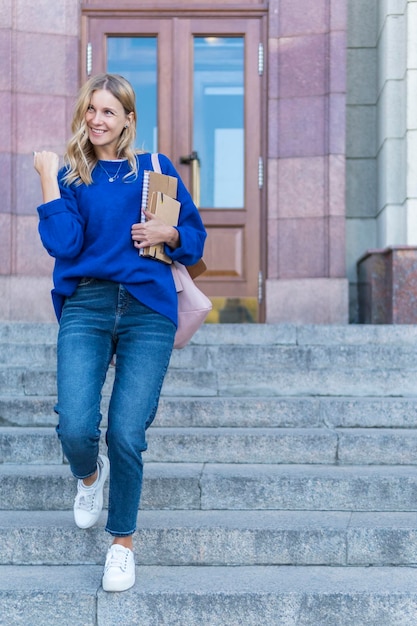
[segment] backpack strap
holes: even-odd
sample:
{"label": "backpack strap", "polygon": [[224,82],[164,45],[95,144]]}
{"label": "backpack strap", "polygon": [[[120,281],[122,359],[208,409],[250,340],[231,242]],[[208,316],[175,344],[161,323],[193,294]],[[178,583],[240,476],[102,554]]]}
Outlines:
{"label": "backpack strap", "polygon": [[162,173],[161,170],[158,153],[152,153],[151,155],[151,159],[153,170],[158,173]]}

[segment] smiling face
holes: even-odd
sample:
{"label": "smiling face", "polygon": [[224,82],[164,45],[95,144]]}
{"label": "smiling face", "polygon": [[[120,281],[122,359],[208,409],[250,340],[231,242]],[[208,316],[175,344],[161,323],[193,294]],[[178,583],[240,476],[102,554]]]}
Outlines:
{"label": "smiling face", "polygon": [[107,89],[98,89],[93,92],[85,116],[85,121],[87,126],[89,139],[94,148],[97,158],[102,159],[114,159],[118,158],[117,149],[118,140],[127,125],[133,121],[134,113],[127,114],[121,102]]}

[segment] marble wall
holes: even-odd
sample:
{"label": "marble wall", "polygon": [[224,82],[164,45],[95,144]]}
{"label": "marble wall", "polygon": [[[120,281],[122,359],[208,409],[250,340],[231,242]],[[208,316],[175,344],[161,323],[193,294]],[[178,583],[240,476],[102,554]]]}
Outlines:
{"label": "marble wall", "polygon": [[343,0],[312,0],[307,3],[303,0],[276,0],[270,3],[269,57],[268,182],[268,245],[267,320],[275,322],[321,323],[347,323],[347,288],[345,260],[345,152],[347,3]]}
{"label": "marble wall", "polygon": [[[266,168],[268,175],[267,207],[266,315],[266,322],[329,323],[346,323],[348,306],[345,255],[345,157],[347,0],[253,0],[252,6],[265,8],[268,20],[267,87],[268,118],[265,131],[268,149]],[[32,150],[48,149],[63,153],[70,123],[73,99],[79,87],[81,16],[81,3],[77,0],[37,0],[2,0],[0,7],[0,53],[5,70],[0,74],[0,100],[5,121],[0,128],[0,293],[0,319],[54,319],[49,295],[52,262],[41,246],[37,233],[37,205],[41,200],[38,178],[32,167]]]}
{"label": "marble wall", "polygon": [[[349,0],[348,36],[347,164],[347,271],[350,283],[350,321],[360,321],[361,317],[358,295],[357,261],[370,251],[396,246],[415,246],[417,241],[417,0]],[[396,255],[397,267],[403,257]]]}
{"label": "marble wall", "polygon": [[78,88],[80,9],[78,0],[63,0],[59,3],[43,0],[32,3],[27,0],[3,0],[0,4],[0,54],[2,69],[0,76],[0,103],[5,118],[0,126],[0,272],[0,319],[29,319],[46,320],[53,319],[50,297],[52,261],[42,248],[37,232],[38,219],[36,207],[41,201],[39,178],[33,168],[33,151],[45,149],[63,152],[69,128],[73,98]]}

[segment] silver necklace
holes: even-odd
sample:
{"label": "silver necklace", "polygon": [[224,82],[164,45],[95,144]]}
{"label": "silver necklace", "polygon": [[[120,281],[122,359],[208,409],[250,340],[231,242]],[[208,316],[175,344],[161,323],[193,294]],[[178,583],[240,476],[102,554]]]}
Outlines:
{"label": "silver necklace", "polygon": [[121,161],[116,173],[114,175],[110,175],[101,163],[102,162],[98,161],[99,165],[103,170],[107,176],[108,178],[108,182],[113,183],[119,176],[119,172],[121,168],[124,161]]}

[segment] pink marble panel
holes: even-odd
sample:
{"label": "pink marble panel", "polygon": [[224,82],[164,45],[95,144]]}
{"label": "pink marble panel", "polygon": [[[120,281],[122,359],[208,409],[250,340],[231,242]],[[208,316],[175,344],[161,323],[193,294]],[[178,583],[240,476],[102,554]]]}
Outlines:
{"label": "pink marble panel", "polygon": [[15,244],[16,254],[16,265],[14,273],[33,276],[46,276],[50,275],[52,265],[53,261],[43,247],[40,240],[38,232],[38,218],[35,216],[18,216],[16,219],[16,240]]}
{"label": "pink marble panel", "polygon": [[66,122],[65,127],[67,130],[67,141],[71,135],[71,131],[70,131],[73,119],[76,96],[78,90],[78,86],[74,91],[74,96],[66,98],[65,107],[66,113],[65,111],[65,116]]}
{"label": "pink marble panel", "polygon": [[80,55],[80,46],[78,37],[67,37],[65,44],[65,57],[66,61],[65,66],[65,88],[66,94],[76,96],[79,88],[79,77]]}
{"label": "pink marble panel", "polygon": [[318,156],[326,154],[325,137],[325,128],[327,124],[326,96],[316,96],[312,97],[283,99],[279,101],[279,140],[278,153],[280,157],[297,157]]}
{"label": "pink marble panel", "polygon": [[321,95],[327,92],[326,80],[327,71],[327,35],[310,35],[282,38],[279,42],[279,97],[284,98]]}
{"label": "pink marble panel", "polygon": [[278,131],[279,109],[280,105],[279,100],[275,99],[270,99],[268,103],[268,158],[277,158],[279,155],[279,142]]}
{"label": "pink marble panel", "polygon": [[12,169],[11,165],[12,157],[10,153],[0,153],[0,199],[1,197],[0,206],[0,214],[4,213],[8,214],[12,213],[11,200],[11,175]]}
{"label": "pink marble panel", "polygon": [[270,37],[279,37],[279,8],[280,0],[269,0],[268,21],[268,31]]}
{"label": "pink marble panel", "polygon": [[392,322],[390,315],[390,308],[388,304],[386,274],[387,276],[386,256],[383,250],[373,250],[367,252],[358,262],[358,293],[359,315],[359,322],[376,324],[381,323],[388,323]]}
{"label": "pink marble panel", "polygon": [[276,39],[269,39],[268,48],[268,98],[277,98],[279,94],[278,93],[278,81],[279,71],[278,67],[279,63],[279,55],[278,51],[279,47],[279,41]]}
{"label": "pink marble panel", "polygon": [[319,217],[326,213],[325,200],[325,169],[327,162],[324,157],[280,159],[278,173],[278,205],[279,217],[292,218]]}
{"label": "pink marble panel", "polygon": [[346,99],[345,94],[335,94],[329,96],[329,147],[328,147],[330,154],[345,154],[346,150]]}
{"label": "pink marble panel", "polygon": [[278,253],[279,249],[278,235],[279,225],[279,220],[273,219],[268,220],[267,242],[268,246],[268,255],[267,264],[268,262],[267,272],[268,278],[273,279],[277,279],[279,276],[279,257]]}
{"label": "pink marble panel", "polygon": [[37,277],[21,275],[13,275],[3,280],[1,287],[7,291],[9,298],[7,303],[0,302],[0,315],[3,319],[7,319],[16,321],[43,322],[57,322],[53,310],[50,293],[52,286],[50,277]]}
{"label": "pink marble panel", "polygon": [[348,311],[347,300],[348,284],[345,279],[307,278],[308,279],[267,280],[266,317],[266,323],[315,324],[335,324],[344,325],[348,323]]}
{"label": "pink marble panel", "polygon": [[341,30],[347,30],[347,10],[348,0],[330,0],[330,31]]}
{"label": "pink marble panel", "polygon": [[63,0],[63,3],[65,3],[65,34],[68,36],[74,36],[78,39],[80,36],[81,12],[81,7],[82,3],[72,0]]}
{"label": "pink marble panel", "polygon": [[8,275],[11,271],[11,215],[4,213],[0,213],[0,275]]}
{"label": "pink marble panel", "polygon": [[417,324],[417,316],[416,302],[417,294],[417,250],[415,246],[393,246],[383,249],[370,250],[358,261],[359,285],[359,317],[361,323],[382,324]]}
{"label": "pink marble panel", "polygon": [[11,109],[12,105],[11,96],[10,92],[4,91],[0,92],[0,107],[1,113],[0,136],[0,153],[6,152],[7,153],[11,151],[12,147],[12,135],[13,131],[12,124],[12,113]]}
{"label": "pink marble panel", "polygon": [[68,130],[66,126],[66,99],[62,97],[18,94],[17,99],[17,152],[23,154],[30,154],[34,150],[52,150],[62,154],[65,147]]}
{"label": "pink marble panel", "polygon": [[0,90],[7,90],[11,89],[12,80],[11,69],[12,49],[11,30],[8,30],[0,28],[0,57],[1,61],[0,82]]}
{"label": "pink marble panel", "polygon": [[344,217],[329,217],[328,231],[329,263],[329,277],[333,278],[346,277],[346,256],[345,252],[346,248],[345,221]]}
{"label": "pink marble panel", "polygon": [[12,5],[15,0],[2,0],[0,3],[0,27],[3,29],[12,28]]}
{"label": "pink marble panel", "polygon": [[344,155],[329,155],[328,160],[329,196],[329,202],[328,213],[332,216],[345,216],[346,210],[346,202],[345,198],[346,192],[346,161]]}
{"label": "pink marble panel", "polygon": [[279,278],[313,278],[326,276],[325,258],[326,254],[326,224],[324,218],[307,218],[303,219],[279,219],[278,234]]}
{"label": "pink marble panel", "polygon": [[327,8],[328,0],[281,0],[279,8],[280,30],[280,36],[286,36],[311,33],[324,33],[329,31],[329,17]]}
{"label": "pink marble panel", "polygon": [[416,249],[410,248],[406,249],[394,248],[389,258],[391,266],[391,271],[390,276],[392,283],[390,297],[391,295],[392,319],[392,323],[405,324],[403,323],[414,324],[417,322],[417,312],[416,308],[417,290],[417,256]]}
{"label": "pink marble panel", "polygon": [[66,40],[65,36],[35,34],[31,33],[17,33],[17,57],[16,61],[17,83],[17,92],[66,95]]}
{"label": "pink marble panel", "polygon": [[33,158],[32,153],[23,155],[17,155],[15,160],[16,166],[15,195],[15,213],[21,215],[37,215],[36,208],[41,204],[42,199],[39,175],[38,175],[33,166]]}
{"label": "pink marble panel", "polygon": [[51,2],[51,0],[36,0],[36,2],[31,2],[27,0],[15,0],[16,23],[18,31],[23,31],[43,33],[68,34],[68,30],[71,26],[71,22],[66,16],[76,19],[74,8],[78,3],[73,1],[61,0],[58,2]]}
{"label": "pink marble panel", "polygon": [[347,53],[347,38],[345,32],[330,33],[330,92],[346,93],[347,69],[347,63],[346,59]]}
{"label": "pink marble panel", "polygon": [[279,186],[278,178],[279,164],[281,160],[277,159],[269,159],[268,164],[268,185],[267,189],[268,195],[268,219],[276,219],[278,216],[278,208]]}

